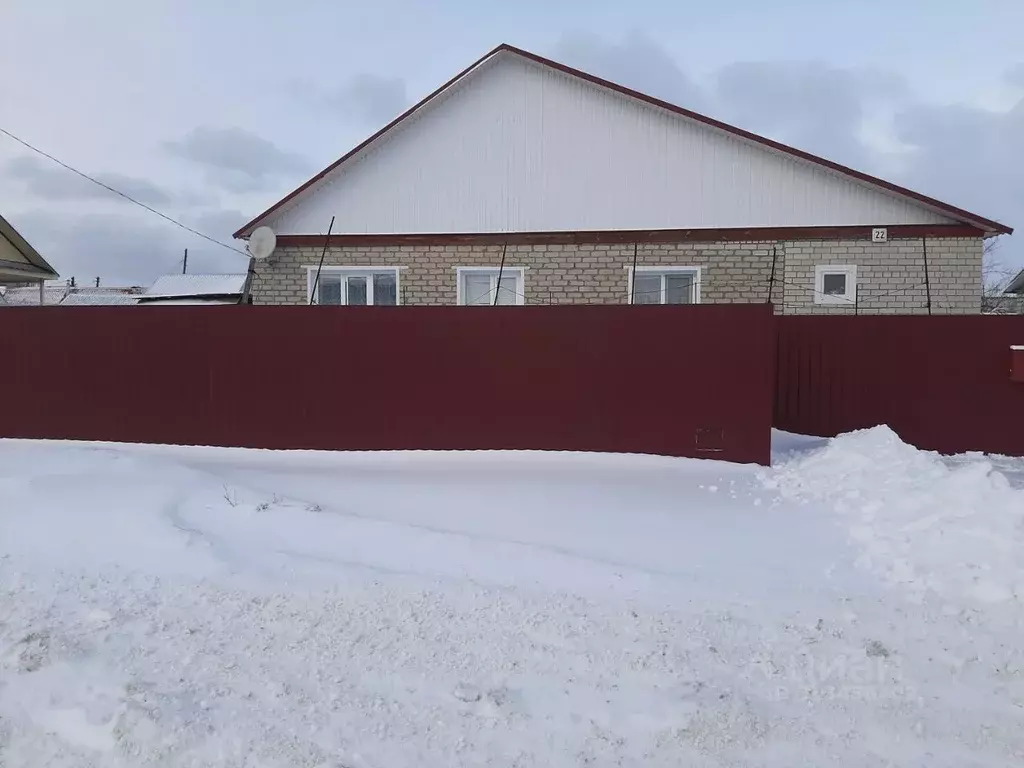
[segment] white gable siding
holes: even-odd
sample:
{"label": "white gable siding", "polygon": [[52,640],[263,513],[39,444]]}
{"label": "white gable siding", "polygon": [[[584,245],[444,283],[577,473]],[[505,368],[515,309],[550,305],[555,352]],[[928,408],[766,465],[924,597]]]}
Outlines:
{"label": "white gable siding", "polygon": [[924,207],[802,161],[510,54],[503,52],[339,169],[268,221],[281,234],[324,233],[333,215],[337,233],[424,233],[913,224],[948,223],[952,221]]}
{"label": "white gable siding", "polygon": [[23,254],[6,238],[0,234],[0,261],[4,261],[21,264],[30,264]]}

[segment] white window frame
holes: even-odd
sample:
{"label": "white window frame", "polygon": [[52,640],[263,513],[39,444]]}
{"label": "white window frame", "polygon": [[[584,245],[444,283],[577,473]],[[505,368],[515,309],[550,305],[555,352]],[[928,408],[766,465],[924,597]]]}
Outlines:
{"label": "white window frame", "polygon": [[[851,306],[856,303],[857,289],[857,266],[848,264],[836,265],[830,264],[826,265],[816,265],[815,270],[814,296],[815,304],[835,306]],[[841,295],[826,295],[824,289],[824,280],[826,275],[841,274],[846,277],[846,292]]]}
{"label": "white window frame", "polygon": [[[341,267],[325,266],[319,270],[321,279],[326,275],[338,275],[342,277],[343,299],[347,302],[347,277],[367,277],[367,306],[374,306],[373,297],[373,275],[383,273],[394,274],[396,285],[396,306],[400,306],[402,302],[401,281],[401,273],[404,267],[398,266],[347,266]],[[307,273],[307,294],[306,301],[308,305],[313,297],[313,289],[316,278],[318,266],[305,266]],[[346,302],[339,306],[347,306]],[[319,291],[319,283],[316,290]]]}
{"label": "white window frame", "polygon": [[475,266],[473,267],[456,267],[457,298],[457,306],[485,306],[483,305],[468,305],[464,303],[463,286],[463,278],[468,273],[486,273],[492,276],[491,296],[496,289],[498,276],[500,271],[502,278],[514,274],[518,286],[515,292],[515,305],[523,305],[525,301],[525,267],[506,266],[502,268],[498,266]]}
{"label": "white window frame", "polygon": [[[662,275],[661,285],[660,304],[664,305],[666,297],[666,286],[664,278],[664,274],[692,273],[694,277],[693,288],[693,304],[701,304],[701,295],[702,273],[703,267],[699,266],[636,266],[636,274],[654,273]],[[632,265],[626,267],[627,273],[627,291],[626,296],[628,304],[633,304],[634,271]]]}

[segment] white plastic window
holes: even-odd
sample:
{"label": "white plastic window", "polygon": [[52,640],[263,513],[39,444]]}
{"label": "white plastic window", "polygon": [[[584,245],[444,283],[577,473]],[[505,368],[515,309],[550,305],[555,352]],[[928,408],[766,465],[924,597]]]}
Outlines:
{"label": "white plastic window", "polygon": [[638,267],[634,276],[630,268],[631,290],[629,295],[630,303],[637,304],[692,304],[700,302],[700,267]]}
{"label": "white plastic window", "polygon": [[457,304],[475,306],[508,305],[520,305],[524,303],[523,269],[514,267],[496,268],[478,268],[464,267],[457,269],[458,289]]}
{"label": "white plastic window", "polygon": [[825,305],[853,305],[856,301],[856,265],[818,265],[815,271],[815,303]]}
{"label": "white plastic window", "polygon": [[315,289],[316,298],[314,303],[320,305],[375,306],[394,306],[398,304],[398,270],[394,268],[378,269],[349,269],[325,268],[321,270],[317,280],[316,268],[310,268],[309,273],[309,290],[311,295]]}

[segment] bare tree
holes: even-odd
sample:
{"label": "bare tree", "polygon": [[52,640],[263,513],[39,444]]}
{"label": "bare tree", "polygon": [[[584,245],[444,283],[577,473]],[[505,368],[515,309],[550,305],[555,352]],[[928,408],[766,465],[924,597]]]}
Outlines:
{"label": "bare tree", "polygon": [[1007,296],[1004,291],[1017,272],[1006,264],[998,255],[999,242],[996,238],[985,241],[983,253],[982,280],[982,312],[989,314],[1016,314],[1024,312],[1024,301],[1019,297]]}

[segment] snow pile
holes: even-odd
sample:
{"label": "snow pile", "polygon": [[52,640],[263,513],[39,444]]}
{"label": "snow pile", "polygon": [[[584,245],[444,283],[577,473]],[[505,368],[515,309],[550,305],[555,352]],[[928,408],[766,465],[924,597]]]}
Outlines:
{"label": "snow pile", "polygon": [[992,463],[979,455],[947,463],[940,456],[907,445],[887,426],[842,435],[807,453],[794,455],[763,478],[767,489],[778,489],[784,497],[809,503],[825,501],[848,521],[850,537],[863,549],[860,564],[907,589],[915,599],[923,599],[930,590],[951,601],[972,604],[1024,602],[1024,490],[1012,488],[1004,475],[994,470]]}
{"label": "snow pile", "polygon": [[[1024,660],[1018,651],[1021,625],[978,621],[981,611],[1005,615],[1012,601],[949,614],[897,599],[855,561],[858,552],[835,523],[835,502],[857,517],[873,482],[893,502],[927,494],[934,483],[956,492],[953,472],[895,442],[851,448],[875,435],[843,437],[821,451],[788,460],[770,489],[757,468],[705,461],[563,454],[339,454],[0,441],[0,766],[71,768],[98,766],[372,768],[472,766],[920,766],[1013,765],[1024,761]],[[877,466],[883,447],[917,479]],[[935,577],[959,573],[955,561],[934,560]],[[987,504],[994,507],[1006,490],[991,478]],[[1000,534],[991,514],[977,514],[976,526]],[[917,568],[927,547],[906,555]]]}

